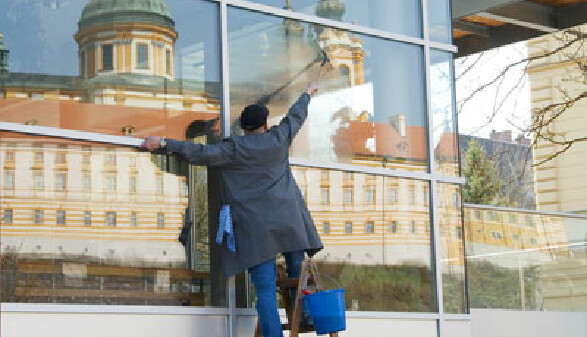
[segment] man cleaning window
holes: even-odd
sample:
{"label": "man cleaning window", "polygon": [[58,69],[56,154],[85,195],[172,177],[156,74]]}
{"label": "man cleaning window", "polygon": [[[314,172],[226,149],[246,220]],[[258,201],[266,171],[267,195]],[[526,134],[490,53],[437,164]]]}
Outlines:
{"label": "man cleaning window", "polygon": [[322,244],[303,197],[293,177],[289,163],[289,147],[306,119],[311,96],[318,91],[318,82],[312,82],[277,126],[267,128],[268,109],[264,105],[256,104],[246,106],[240,117],[241,128],[245,131],[245,136],[232,136],[217,144],[204,145],[151,136],[145,139],[141,147],[150,151],[165,151],[181,156],[191,164],[215,167],[219,170],[221,179],[221,210],[217,242],[223,244],[223,270],[228,277],[248,269],[257,294],[257,308],[263,336],[268,337],[283,336],[277,308],[276,287],[276,255],[282,253],[285,257],[288,277],[297,278],[305,253],[311,257],[323,248]]}

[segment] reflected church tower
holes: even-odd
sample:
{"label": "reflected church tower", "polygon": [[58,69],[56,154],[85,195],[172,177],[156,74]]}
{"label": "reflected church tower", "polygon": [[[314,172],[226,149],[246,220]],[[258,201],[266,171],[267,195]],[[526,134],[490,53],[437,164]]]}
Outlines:
{"label": "reflected church tower", "polygon": [[80,74],[85,80],[117,74],[148,75],[174,79],[174,66],[173,61],[174,45],[178,37],[174,21],[171,17],[168,5],[162,0],[135,1],[131,0],[92,0],[83,10],[78,25],[78,31],[74,37],[78,45]]}
{"label": "reflected church tower", "polygon": [[[358,36],[354,36],[349,32],[334,28],[319,26],[314,26],[318,36],[319,46],[327,53],[335,69],[340,69],[341,73],[348,76],[348,85],[352,86],[364,84],[364,53],[361,40]],[[316,7],[315,12],[317,16],[337,21],[341,21],[346,9],[343,3],[339,0],[322,0]]]}

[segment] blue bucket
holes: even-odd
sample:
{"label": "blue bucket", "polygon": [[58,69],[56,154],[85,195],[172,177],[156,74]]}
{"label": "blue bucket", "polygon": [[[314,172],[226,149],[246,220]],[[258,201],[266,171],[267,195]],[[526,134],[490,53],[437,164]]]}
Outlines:
{"label": "blue bucket", "polygon": [[309,311],[313,321],[315,330],[317,334],[324,334],[342,331],[346,329],[344,292],[344,289],[334,289],[319,292],[307,295],[303,298],[305,308]]}

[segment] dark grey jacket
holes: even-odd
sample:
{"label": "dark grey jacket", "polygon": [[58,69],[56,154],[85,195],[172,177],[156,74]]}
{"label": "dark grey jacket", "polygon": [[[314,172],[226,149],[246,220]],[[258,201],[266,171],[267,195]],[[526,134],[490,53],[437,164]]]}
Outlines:
{"label": "dark grey jacket", "polygon": [[167,140],[167,151],[177,154],[193,164],[217,167],[220,171],[222,187],[222,204],[230,204],[233,221],[236,244],[236,254],[227,251],[225,239],[222,247],[224,272],[228,276],[237,274],[248,268],[273,258],[279,253],[304,250],[311,256],[323,248],[322,244],[310,214],[290,169],[288,149],[306,118],[310,97],[305,92],[290,109],[279,125],[272,127],[267,133],[230,137],[217,144],[211,145],[203,145],[172,140]]}

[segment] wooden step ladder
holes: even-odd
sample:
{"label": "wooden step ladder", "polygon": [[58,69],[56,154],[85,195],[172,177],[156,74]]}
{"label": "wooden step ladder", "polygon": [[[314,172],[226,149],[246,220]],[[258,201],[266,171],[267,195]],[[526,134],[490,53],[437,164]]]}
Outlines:
{"label": "wooden step ladder", "polygon": [[[282,324],[282,330],[290,330],[290,337],[299,337],[299,334],[311,332],[315,331],[313,325],[301,327],[302,309],[302,294],[303,290],[311,286],[317,290],[324,290],[318,274],[317,266],[315,262],[308,258],[301,263],[299,277],[295,278],[288,278],[283,265],[278,265],[277,276],[277,286],[284,302],[288,323]],[[260,322],[257,322],[254,337],[262,337]],[[292,306],[291,290],[296,288],[296,299]],[[330,333],[329,337],[338,337],[338,333]]]}

